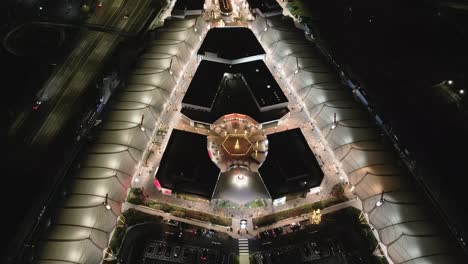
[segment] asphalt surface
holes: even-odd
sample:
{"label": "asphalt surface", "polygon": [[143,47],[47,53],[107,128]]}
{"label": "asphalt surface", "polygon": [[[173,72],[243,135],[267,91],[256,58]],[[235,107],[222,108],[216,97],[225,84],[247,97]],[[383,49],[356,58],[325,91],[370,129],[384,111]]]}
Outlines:
{"label": "asphalt surface", "polygon": [[[83,30],[78,38],[76,47],[62,65],[58,65],[56,69],[41,89],[39,99],[42,103],[37,111],[28,106],[19,116],[8,133],[22,140],[29,148],[44,147],[54,139],[74,113],[73,109],[78,109],[79,100],[91,83],[101,71],[103,63],[112,53],[120,39],[117,35],[100,32],[91,32]],[[130,1],[126,0],[116,0],[113,4],[109,3],[103,7],[96,9],[95,13],[86,23],[91,24],[96,24],[126,32],[135,32],[141,29],[144,18],[148,16],[151,11],[149,0]],[[125,19],[123,14],[128,14],[129,18]]]}
{"label": "asphalt surface", "polygon": [[[164,258],[165,252],[157,259],[156,254],[149,254],[148,247],[158,244],[164,244],[165,247],[170,246],[172,250],[176,247],[189,248],[194,251],[200,251],[204,249],[221,259],[226,260],[221,263],[230,263],[231,255],[238,253],[238,246],[237,241],[224,234],[220,233],[209,234],[207,229],[205,234],[199,230],[197,234],[198,227],[186,224],[181,227],[164,223],[152,223],[136,225],[128,229],[123,241],[121,249],[117,258],[123,263],[173,263],[182,261],[181,259],[177,260],[172,254],[166,253],[169,255]],[[190,261],[199,261],[197,257]],[[181,231],[183,233],[182,237],[178,237]],[[189,261],[186,263],[193,263]],[[153,257],[149,256],[156,255]]]}
{"label": "asphalt surface", "polygon": [[270,259],[272,263],[316,263],[323,264],[328,263],[332,264],[369,263],[373,263],[370,258],[373,249],[370,249],[369,241],[359,232],[359,220],[345,210],[339,211],[322,216],[322,222],[319,226],[310,224],[309,220],[301,221],[300,228],[293,230],[288,226],[282,227],[283,231],[280,235],[268,235],[258,239],[249,240],[250,252],[257,260],[261,254],[265,264],[267,259]]}

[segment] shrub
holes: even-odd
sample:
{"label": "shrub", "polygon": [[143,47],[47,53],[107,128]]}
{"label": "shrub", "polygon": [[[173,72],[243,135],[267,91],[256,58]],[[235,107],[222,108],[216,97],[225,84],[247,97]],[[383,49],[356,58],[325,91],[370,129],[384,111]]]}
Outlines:
{"label": "shrub", "polygon": [[178,217],[184,217],[185,215],[185,213],[183,211],[175,210],[171,212],[172,215]]}
{"label": "shrub", "polygon": [[230,218],[213,215],[193,210],[187,209],[186,208],[152,201],[148,203],[148,207],[159,209],[165,212],[168,212],[175,216],[189,218],[203,221],[218,225],[229,226],[232,224],[232,219]]}
{"label": "shrub", "polygon": [[176,196],[178,198],[190,201],[199,202],[201,200],[207,200],[199,196],[190,194],[182,193],[177,193]]}
{"label": "shrub", "polygon": [[140,205],[144,204],[145,197],[141,189],[139,188],[131,188],[127,197],[127,202],[138,205]]}
{"label": "shrub", "polygon": [[132,208],[123,213],[127,226],[131,226],[140,223],[155,221],[159,221],[164,218],[160,217],[162,216],[157,216],[145,213]]}
{"label": "shrub", "polygon": [[165,212],[169,212],[170,213],[173,209],[173,207],[167,204],[160,204],[161,210]]}
{"label": "shrub", "polygon": [[119,249],[123,239],[126,229],[125,227],[116,227],[116,229],[115,229],[111,240],[109,244],[110,247],[114,253],[117,253]]}
{"label": "shrub", "polygon": [[262,200],[258,199],[253,201],[252,201],[246,204],[246,207],[251,208],[264,207],[265,205],[265,204]]}
{"label": "shrub", "polygon": [[345,188],[345,184],[343,183],[337,183],[339,184],[335,184],[332,189],[330,194],[334,196],[339,200],[342,201],[346,201],[347,199],[345,195],[344,194]]}
{"label": "shrub", "polygon": [[329,198],[331,199],[324,200],[290,209],[263,216],[257,217],[252,220],[254,225],[260,227],[270,225],[274,223],[288,218],[295,217],[312,212],[313,210],[326,208],[327,207],[340,203],[341,201],[335,198]]}

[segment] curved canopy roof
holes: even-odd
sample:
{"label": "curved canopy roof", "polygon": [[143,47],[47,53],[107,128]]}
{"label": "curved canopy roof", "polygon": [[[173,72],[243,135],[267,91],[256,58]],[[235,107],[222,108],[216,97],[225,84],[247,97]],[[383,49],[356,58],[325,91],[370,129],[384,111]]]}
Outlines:
{"label": "curved canopy roof", "polygon": [[[335,155],[341,162],[357,195],[362,202],[364,211],[368,214],[369,220],[378,232],[381,241],[386,247],[390,258],[396,263],[461,263],[458,257],[457,246],[449,239],[445,226],[441,225],[430,204],[419,192],[407,171],[401,165],[391,146],[384,143],[375,124],[370,118],[366,110],[354,100],[351,92],[345,89],[341,83],[338,75],[330,66],[314,44],[306,40],[302,31],[296,29],[292,20],[281,17],[267,19],[259,16],[251,23],[251,27],[276,65],[274,69],[284,74],[294,89],[303,100],[308,111],[313,118],[316,126],[322,131]],[[384,204],[377,208],[376,204],[384,190]],[[336,128],[332,128],[335,113],[337,122]]]}
{"label": "curved canopy roof", "polygon": [[[158,30],[155,39],[151,41],[129,77],[127,86],[118,91],[113,97],[113,102],[108,106],[108,110],[97,132],[95,143],[87,149],[73,171],[67,197],[60,204],[52,220],[52,225],[40,244],[36,258],[37,263],[81,263],[85,264],[101,263],[104,250],[107,246],[110,232],[115,228],[117,217],[121,211],[121,205],[126,196],[126,190],[130,185],[131,178],[155,128],[165,104],[175,85],[176,78],[180,75],[184,65],[190,59],[199,40],[199,34],[206,26],[202,20],[187,19],[185,20],[167,20],[164,27]],[[108,202],[111,206],[111,211],[102,206],[108,193]],[[141,122],[144,130],[139,127]]]}

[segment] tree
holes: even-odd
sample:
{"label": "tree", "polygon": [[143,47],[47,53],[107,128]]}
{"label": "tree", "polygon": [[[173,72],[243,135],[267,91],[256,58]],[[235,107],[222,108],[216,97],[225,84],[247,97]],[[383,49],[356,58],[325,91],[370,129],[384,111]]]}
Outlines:
{"label": "tree", "polygon": [[320,209],[316,209],[318,210],[313,210],[309,215],[309,220],[311,223],[312,224],[320,224],[321,220],[321,215],[322,217]]}

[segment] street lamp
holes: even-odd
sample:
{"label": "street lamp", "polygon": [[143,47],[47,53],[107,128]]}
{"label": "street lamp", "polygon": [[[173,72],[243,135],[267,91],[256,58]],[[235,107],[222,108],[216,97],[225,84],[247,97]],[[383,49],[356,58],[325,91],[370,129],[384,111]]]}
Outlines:
{"label": "street lamp", "polygon": [[169,71],[170,75],[173,75],[173,73],[171,69],[172,67],[173,58],[171,58],[169,67]]}
{"label": "street lamp", "polygon": [[384,196],[384,191],[382,191],[381,196],[381,198],[376,202],[376,206],[379,207],[383,205],[385,201]]}
{"label": "street lamp", "polygon": [[105,200],[103,203],[104,207],[108,210],[112,209],[111,208],[111,206],[108,202],[108,193],[106,193]]}
{"label": "street lamp", "polygon": [[331,130],[334,130],[337,126],[336,113],[334,113],[334,120],[331,127]]}
{"label": "street lamp", "polygon": [[143,125],[144,117],[144,113],[141,118],[141,120],[139,126],[139,127],[141,131],[145,131],[145,129]]}
{"label": "street lamp", "polygon": [[453,80],[449,80],[448,79],[447,84],[452,85],[453,84]]}
{"label": "street lamp", "polygon": [[297,74],[299,71],[299,66],[298,57],[296,57],[296,71],[295,69],[294,74]]}
{"label": "street lamp", "polygon": [[460,89],[459,92],[459,94],[464,94],[465,91],[462,89]]}

